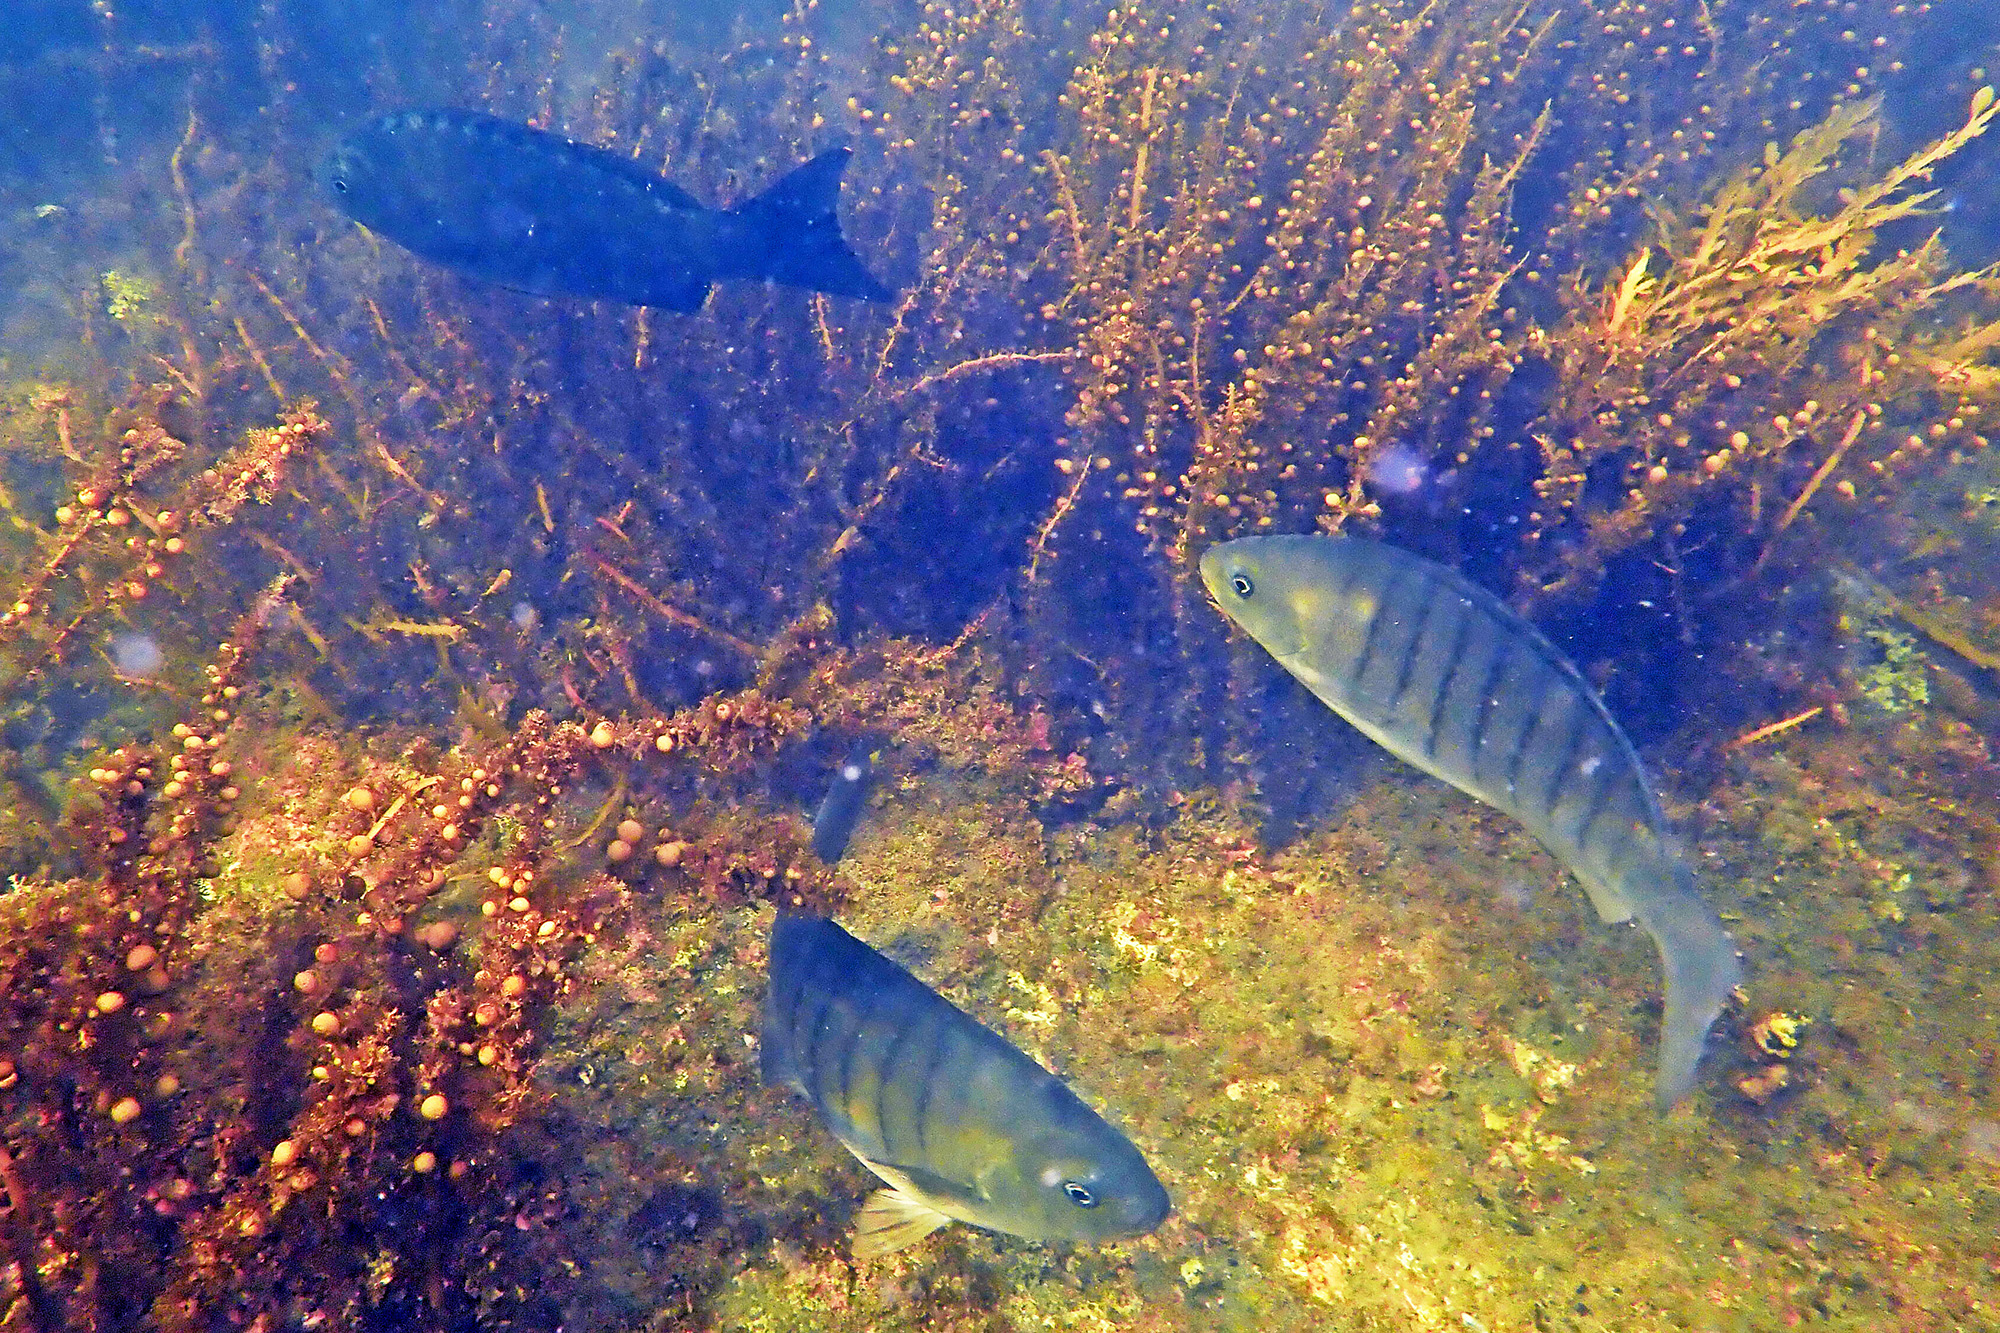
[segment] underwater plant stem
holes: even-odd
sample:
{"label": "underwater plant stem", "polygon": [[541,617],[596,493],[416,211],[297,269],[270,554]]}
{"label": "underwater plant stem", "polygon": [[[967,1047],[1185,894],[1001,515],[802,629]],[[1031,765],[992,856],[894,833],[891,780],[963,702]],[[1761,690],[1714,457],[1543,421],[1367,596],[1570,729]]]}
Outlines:
{"label": "underwater plant stem", "polygon": [[[811,303],[814,325],[825,359],[830,366],[839,360],[835,347],[832,331],[827,321],[828,299],[823,293],[813,293]],[[642,322],[646,312],[641,311]]]}
{"label": "underwater plant stem", "polygon": [[581,553],[599,572],[629,593],[645,607],[666,620],[719,641],[754,660],[761,658],[762,650],[755,645],[727,631],[710,625],[696,617],[667,603],[586,546]]}
{"label": "underwater plant stem", "polygon": [[40,1284],[34,1257],[33,1232],[27,1224],[30,1208],[29,1195],[15,1168],[13,1158],[4,1145],[0,1145],[0,1187],[4,1187],[9,1200],[3,1215],[6,1223],[7,1242],[18,1277],[23,1300],[20,1310],[29,1333],[38,1333],[61,1326],[48,1318],[61,1313],[50,1309],[47,1294]]}
{"label": "underwater plant stem", "polygon": [[1146,69],[1141,101],[1140,122],[1132,172],[1128,226],[1135,241],[1134,266],[1134,289],[1143,289],[1146,284],[1146,249],[1141,231],[1152,128],[1153,99],[1159,71],[1156,66]]}
{"label": "underwater plant stem", "polygon": [[[1066,362],[1074,359],[1075,353],[1070,350],[1043,352],[998,352],[985,354],[957,362],[942,370],[924,375],[910,384],[894,391],[880,400],[879,406],[892,406],[922,392],[947,384],[976,372],[1026,364],[1042,364]],[[862,418],[856,417],[848,426],[857,425]]]}
{"label": "underwater plant stem", "polygon": [[1841,441],[1811,477],[1799,496],[1789,506],[1776,525],[1774,533],[1781,533],[1794,522],[1816,492],[1832,473],[1858,436],[1867,418],[1866,411],[1857,411]]}
{"label": "underwater plant stem", "polygon": [[599,807],[590,823],[574,837],[560,844],[559,850],[572,851],[590,842],[605,824],[612,813],[623,805],[630,792],[625,778],[621,775],[615,783],[611,792]]}
{"label": "underwater plant stem", "polygon": [[316,341],[271,286],[252,270],[244,268],[243,273],[269,301],[303,346],[323,365],[354,411],[356,432],[372,446],[375,455],[389,473],[410,487],[435,510],[442,511],[449,507],[445,496],[427,488],[413,476],[389,448],[368,418],[363,400],[353,383],[344,360],[330,353]]}
{"label": "underwater plant stem", "polygon": [[1756,728],[1728,742],[1723,748],[1727,750],[1743,747],[1769,738],[1801,725],[1825,711],[1824,705],[1817,705],[1802,712]]}
{"label": "underwater plant stem", "polygon": [[1090,474],[1089,455],[1087,451],[1075,459],[1074,477],[1068,490],[1052,509],[1039,528],[1030,549],[1030,561],[1023,581],[1031,586],[1036,580],[1040,563],[1047,552],[1047,547],[1057,528],[1074,508]]}
{"label": "underwater plant stem", "polygon": [[192,90],[190,86],[186,127],[182,138],[169,158],[170,175],[182,214],[183,234],[174,251],[175,264],[184,272],[188,271],[196,240],[196,213],[184,168],[188,151],[196,140],[198,125]]}
{"label": "underwater plant stem", "polygon": [[330,354],[316,342],[271,286],[253,270],[246,267],[241,270],[245,276],[266,298],[291,329],[296,337],[316,359],[327,365],[330,374],[344,386],[347,380],[345,372]]}
{"label": "underwater plant stem", "polygon": [[1802,490],[1781,516],[1749,572],[1753,577],[1765,566],[1775,547],[1778,538],[1799,516],[1816,493],[1837,468],[1849,449],[1859,436],[1867,420],[1866,410],[1855,412],[1842,439],[1811,476]]}
{"label": "underwater plant stem", "polygon": [[235,316],[232,322],[240,339],[264,378],[267,385],[281,403],[290,401],[289,396],[277,378],[264,352],[252,337],[240,316]]}

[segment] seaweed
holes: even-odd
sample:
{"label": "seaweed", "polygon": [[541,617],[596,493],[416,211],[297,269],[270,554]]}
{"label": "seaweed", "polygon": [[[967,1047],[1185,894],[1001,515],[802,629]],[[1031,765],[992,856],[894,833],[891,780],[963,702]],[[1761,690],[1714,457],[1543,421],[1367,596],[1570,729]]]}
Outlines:
{"label": "seaweed", "polygon": [[[1028,0],[791,11],[732,37],[649,8],[613,37],[540,6],[495,0],[395,18],[397,39],[369,51],[301,5],[232,6],[187,41],[102,7],[86,35],[0,67],[0,100],[61,87],[46,169],[0,189],[22,228],[0,354],[0,868],[1,1323],[8,1327],[1200,1327],[1976,1324],[1992,1306],[1992,1069],[1981,1051],[1994,896],[1991,723],[1937,667],[1983,668],[1994,590],[1959,554],[1988,541],[1995,274],[1956,267],[1934,225],[1936,173],[1990,146],[1991,94],[1927,131],[1884,123],[1926,29],[1908,16],[1716,3],[1125,4],[1088,14]],[[1640,1116],[1651,966],[1634,948],[1570,949],[1589,926],[1540,853],[1456,799],[1348,761],[1323,710],[1225,637],[1190,568],[1208,541],[1258,530],[1363,530],[1456,563],[1542,619],[1664,756],[1713,894],[1757,963],[1736,1048],[1697,1111],[1657,1124]],[[1088,1255],[958,1235],[865,1273],[844,1259],[846,1211],[864,1183],[796,1108],[758,1090],[750,1042],[771,905],[834,911],[1111,1105],[1163,1168],[1180,1213],[1156,1238]],[[495,292],[379,244],[312,197],[309,169],[341,125],[385,102],[470,105],[622,151],[709,202],[733,201],[839,137],[857,142],[842,225],[903,293],[881,309],[739,283],[690,318]],[[859,736],[885,736],[879,791],[839,875],[814,858],[801,811]],[[1894,587],[1899,611],[1856,630],[1833,561]]]}

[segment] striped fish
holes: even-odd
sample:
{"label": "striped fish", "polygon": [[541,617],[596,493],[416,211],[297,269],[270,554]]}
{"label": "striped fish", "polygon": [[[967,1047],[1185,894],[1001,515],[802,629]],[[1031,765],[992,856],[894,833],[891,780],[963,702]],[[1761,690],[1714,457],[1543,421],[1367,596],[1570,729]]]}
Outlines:
{"label": "striped fish", "polygon": [[1637,918],[1658,946],[1666,979],[1666,1002],[1658,1056],[1656,1095],[1664,1111],[1690,1090],[1709,1027],[1741,976],[1736,953],[1718,918],[1699,895],[1632,746],[1583,677],[1544,636],[1490,593],[1443,566],[1378,542],[1324,536],[1272,536],[1229,541],[1208,549],[1199,561],[1202,578],[1221,609],[1334,711],[1398,757],[1518,819],[1571,870],[1607,923]]}
{"label": "striped fish", "polygon": [[1170,1212],[1170,1199],[1135,1146],[1039,1064],[830,920],[781,911],[773,922],[762,1056],[765,1080],[790,1086],[809,1101],[834,1136],[889,1185],[864,1204],[853,1248],[856,1258],[874,1258],[912,1243],[954,1220],[1028,1238],[1092,1243],[1151,1232]]}

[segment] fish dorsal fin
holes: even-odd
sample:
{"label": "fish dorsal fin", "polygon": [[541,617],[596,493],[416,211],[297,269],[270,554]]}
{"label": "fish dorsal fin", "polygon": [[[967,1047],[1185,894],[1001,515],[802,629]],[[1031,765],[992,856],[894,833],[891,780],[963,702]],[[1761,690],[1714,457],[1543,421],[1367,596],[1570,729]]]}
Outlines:
{"label": "fish dorsal fin", "polygon": [[898,1188],[882,1188],[871,1194],[861,1209],[852,1246],[853,1257],[858,1260],[878,1258],[911,1245],[954,1220]]}

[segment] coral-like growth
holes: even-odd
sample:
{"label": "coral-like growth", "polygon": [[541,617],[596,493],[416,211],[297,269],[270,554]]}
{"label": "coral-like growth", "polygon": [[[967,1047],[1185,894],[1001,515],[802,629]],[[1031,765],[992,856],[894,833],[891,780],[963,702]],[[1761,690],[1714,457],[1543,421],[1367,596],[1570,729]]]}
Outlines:
{"label": "coral-like growth", "polygon": [[[307,452],[330,428],[309,401],[283,414],[278,425],[250,430],[243,446],[222,455],[163,497],[149,496],[154,481],[184,459],[189,449],[160,419],[177,404],[171,386],[150,388],[133,408],[113,416],[131,419],[102,458],[90,458],[71,502],[57,506],[49,553],[14,582],[10,604],[0,615],[0,648],[12,667],[9,684],[16,687],[64,661],[78,629],[117,602],[141,602],[173,562],[185,564],[191,541],[208,529],[229,525],[250,500],[268,503],[297,456]],[[64,389],[48,389],[36,395],[33,408],[48,415],[62,456],[79,458],[72,418],[75,397]],[[102,562],[84,576],[85,560]]]}
{"label": "coral-like growth", "polygon": [[[1578,1181],[1646,1160],[1611,1071],[1632,1067],[1638,989],[1550,958],[1514,914],[1560,915],[1511,882],[1501,909],[1438,871],[1506,835],[1453,825],[1432,856],[1397,861],[1381,828],[1465,823],[1376,789],[1318,867],[1264,853],[1238,814],[1354,799],[1320,709],[1225,642],[1189,571],[1205,543],[1253,531],[1361,527],[1448,560],[1552,614],[1604,613],[1590,640],[1632,679],[1658,637],[1785,706],[1741,721],[1717,765],[1811,739],[1853,691],[1833,613],[1756,627],[1830,548],[1904,523],[1911,486],[1979,453],[1995,405],[1993,273],[1955,273],[1926,213],[1928,179],[1989,129],[1990,97],[1877,164],[1858,149],[1895,139],[1872,98],[1915,40],[1920,13],[1664,0],[1123,3],[1086,14],[1022,0],[912,5],[866,53],[813,2],[788,13],[771,42],[710,57],[654,32],[590,52],[553,7],[498,0],[411,14],[365,56],[282,2],[214,43],[145,45],[100,5],[100,50],[50,62],[106,171],[87,208],[1,188],[39,258],[29,286],[51,314],[0,400],[0,864],[19,881],[0,901],[0,1322],[23,1328],[556,1325],[618,1213],[663,1281],[648,1315],[693,1327],[737,1299],[768,1327],[1087,1322],[1138,1329],[1316,1321],[1328,1305],[1470,1327],[1474,1307],[1524,1325],[1581,1302],[1574,1253],[1505,1266]],[[908,1286],[856,1284],[838,1253],[846,1178],[821,1187],[804,1128],[756,1097],[747,1045],[768,905],[948,922],[949,981],[1145,1107],[1135,1121],[1176,1163],[1178,1262],[921,1255]],[[884,308],[730,282],[692,317],[496,292],[360,234],[307,186],[330,131],[381,102],[471,105],[610,147],[710,204],[738,201],[843,134],[858,135],[842,228],[903,293]],[[1816,825],[1802,778],[1773,837],[1848,868],[1843,924],[1888,933],[1987,893],[1916,875],[1890,847]],[[862,736],[908,830],[860,898],[811,852],[801,808]],[[1994,615],[1990,591],[1946,625],[1922,591],[1894,610],[1900,683]],[[1817,1095],[1823,1015],[1776,1087],[1738,1082],[1744,1113],[1777,1116]],[[572,1072],[628,1092],[579,1147],[551,1089]],[[214,74],[150,99],[119,83],[191,64]],[[1429,1216],[1397,1173],[1470,1182]],[[1714,1205],[1730,1187],[1692,1147],[1672,1160]],[[1286,1290],[1238,1301],[1238,1251]],[[1442,1245],[1499,1219],[1472,1269]],[[636,1146],[635,1120],[688,1132]]]}
{"label": "coral-like growth", "polygon": [[[210,1328],[218,1318],[253,1320],[290,1307],[348,1321],[384,1295],[366,1281],[371,1256],[344,1238],[375,1231],[391,1264],[451,1267],[454,1243],[480,1215],[506,1235],[479,1189],[498,1139],[524,1107],[535,1016],[560,991],[566,963],[623,890],[603,876],[566,886],[534,907],[518,896],[478,934],[476,963],[455,960],[450,929],[407,927],[486,820],[505,809],[542,815],[588,745],[579,732],[531,714],[512,743],[477,759],[451,759],[414,787],[464,793],[399,826],[406,792],[363,834],[289,847],[289,869],[256,884],[222,864],[244,799],[241,765],[269,761],[240,733],[239,708],[255,648],[280,602],[275,590],[220,648],[199,713],[176,725],[170,750],[124,745],[92,772],[99,807],[72,826],[88,864],[81,878],[21,885],[1,901],[0,1030],[5,1032],[8,1232],[17,1315],[28,1328]],[[526,838],[508,863],[523,886],[543,864],[544,836]],[[469,1297],[449,1283],[419,1299],[439,1318]],[[369,787],[356,786],[344,810],[360,818]]]}
{"label": "coral-like growth", "polygon": [[[1818,501],[1848,507],[1880,502],[1906,472],[1938,454],[1986,447],[1977,396],[1985,351],[2000,334],[1990,297],[2000,286],[2000,269],[1950,273],[1936,231],[1913,247],[1882,254],[1883,230],[1921,213],[1936,192],[1920,188],[1934,168],[1986,132],[1999,109],[1987,88],[1975,98],[1966,123],[1874,180],[1841,191],[1838,210],[1818,212],[1808,200],[1845,146],[1879,131],[1877,102],[1850,102],[1725,185],[1686,230],[1663,211],[1660,253],[1643,247],[1596,305],[1581,291],[1573,319],[1546,339],[1560,389],[1537,435],[1546,463],[1532,532],[1570,512],[1587,532],[1555,555],[1550,591],[1600,572],[1605,561],[1665,533],[1686,532],[1702,507],[1733,516],[1727,536],[1764,564],[1775,541]],[[1933,329],[1954,293],[1986,292],[1983,322],[1942,338]],[[1623,497],[1597,507],[1584,502],[1587,485],[1623,487]]]}

